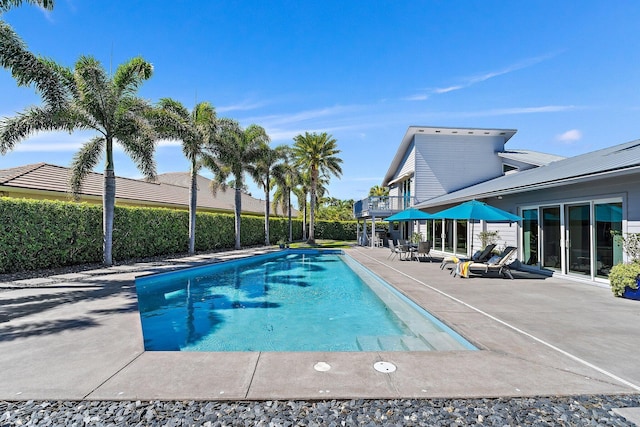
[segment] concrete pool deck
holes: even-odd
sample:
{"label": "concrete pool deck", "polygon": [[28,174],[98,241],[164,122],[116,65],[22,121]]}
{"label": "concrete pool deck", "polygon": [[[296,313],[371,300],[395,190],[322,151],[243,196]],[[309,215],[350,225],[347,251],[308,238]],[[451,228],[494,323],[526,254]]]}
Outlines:
{"label": "concrete pool deck", "polygon": [[[144,263],[0,284],[0,400],[59,399],[131,400],[220,399],[230,400],[376,398],[455,398],[640,393],[640,365],[637,361],[640,338],[636,328],[640,318],[640,302],[614,298],[609,289],[569,280],[515,272],[515,280],[492,277],[455,278],[439,268],[439,263],[387,260],[388,248],[352,248],[346,252],[475,344],[481,350],[444,352],[228,353],[151,352],[144,350],[134,282],[136,276],[262,252],[255,250],[209,254],[157,263]],[[398,368],[394,373],[380,373],[372,366],[378,361],[390,362]],[[313,369],[317,362],[326,362],[331,368],[323,373]]]}

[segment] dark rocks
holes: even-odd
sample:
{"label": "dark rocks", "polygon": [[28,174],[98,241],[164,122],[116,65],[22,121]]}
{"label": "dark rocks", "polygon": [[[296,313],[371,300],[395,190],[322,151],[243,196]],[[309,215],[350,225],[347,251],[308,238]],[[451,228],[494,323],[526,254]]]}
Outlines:
{"label": "dark rocks", "polygon": [[291,401],[246,401],[238,402],[216,401],[81,401],[38,401],[0,402],[0,426],[165,426],[169,427],[190,426],[274,426],[336,426],[466,426],[470,425],[497,426],[531,425],[540,426],[625,426],[634,425],[612,412],[612,408],[640,407],[640,395],[607,395],[561,397],[473,399],[439,399],[419,400],[413,399],[371,400]]}

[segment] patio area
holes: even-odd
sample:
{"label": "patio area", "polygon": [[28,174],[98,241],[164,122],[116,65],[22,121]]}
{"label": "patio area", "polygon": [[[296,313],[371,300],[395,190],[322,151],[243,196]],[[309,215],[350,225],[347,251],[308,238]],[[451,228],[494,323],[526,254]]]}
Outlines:
{"label": "patio area", "polygon": [[[0,400],[56,399],[125,400],[179,399],[212,400],[330,399],[349,398],[401,398],[537,396],[640,393],[640,364],[636,363],[640,339],[637,329],[639,302],[614,298],[609,289],[563,279],[514,272],[515,280],[492,277],[455,278],[439,268],[439,263],[388,260],[389,249],[356,247],[346,252],[472,342],[480,351],[428,352],[292,353],[216,353],[144,352],[134,281],[135,276],[263,252],[268,249],[202,255],[159,263],[133,264],[20,282],[0,283]],[[398,368],[392,373],[377,372],[372,365],[380,361],[390,362]],[[322,372],[313,368],[319,362],[325,362],[331,369]]]}

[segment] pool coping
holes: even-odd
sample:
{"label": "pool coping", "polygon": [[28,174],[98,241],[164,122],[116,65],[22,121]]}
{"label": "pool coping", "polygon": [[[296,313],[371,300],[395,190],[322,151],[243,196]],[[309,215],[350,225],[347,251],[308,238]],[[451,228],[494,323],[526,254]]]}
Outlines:
{"label": "pool coping", "polygon": [[[0,284],[0,307],[9,320],[0,326],[0,400],[57,399],[138,400],[169,399],[209,400],[213,399],[238,400],[372,398],[450,398],[639,393],[640,369],[630,366],[640,345],[638,334],[634,334],[633,321],[637,319],[637,304],[612,297],[609,290],[561,278],[538,277],[517,271],[515,280],[475,277],[468,279],[454,278],[435,263],[387,260],[388,248],[348,248],[348,254],[479,347],[480,351],[424,352],[177,353],[144,351],[133,280],[135,276],[271,251],[267,248],[177,258],[166,262],[100,269],[68,277],[53,277],[33,283]],[[390,373],[377,372],[372,365],[381,361],[392,363],[397,369]],[[324,362],[331,368],[325,372],[313,369],[318,362]]]}

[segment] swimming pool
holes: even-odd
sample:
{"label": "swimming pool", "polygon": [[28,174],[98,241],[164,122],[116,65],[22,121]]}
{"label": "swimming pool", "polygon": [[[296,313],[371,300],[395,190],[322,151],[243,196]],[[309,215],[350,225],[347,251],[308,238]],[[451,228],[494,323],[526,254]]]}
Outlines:
{"label": "swimming pool", "polygon": [[135,279],[146,351],[397,351],[470,350],[476,348],[455,332],[409,300],[342,251],[304,251],[288,250],[269,254]]}

